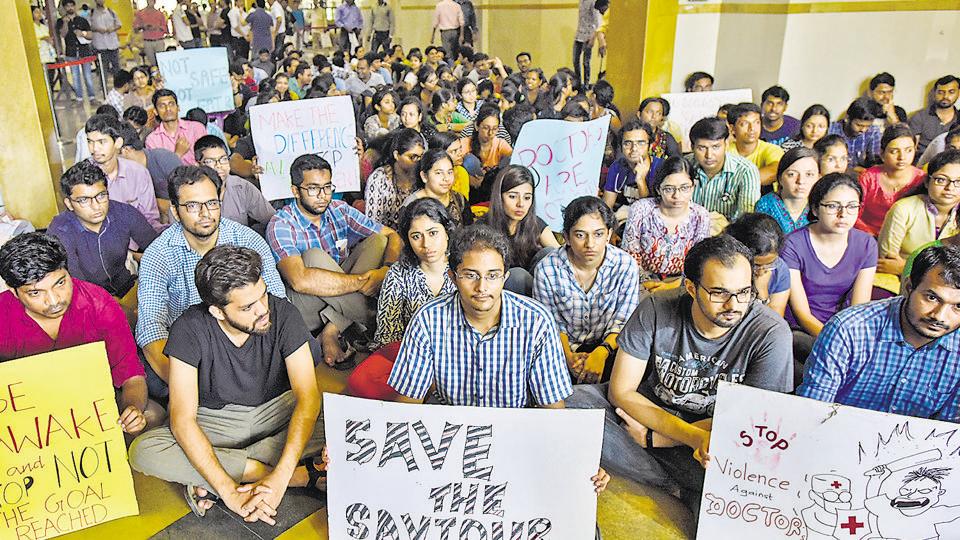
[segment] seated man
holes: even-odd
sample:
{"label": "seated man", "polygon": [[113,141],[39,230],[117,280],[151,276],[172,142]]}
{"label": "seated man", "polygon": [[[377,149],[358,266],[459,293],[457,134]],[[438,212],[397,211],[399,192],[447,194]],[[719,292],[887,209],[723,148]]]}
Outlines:
{"label": "seated man", "polygon": [[[550,313],[536,301],[504,290],[505,262],[509,257],[509,242],[502,234],[484,225],[473,225],[460,230],[451,241],[449,263],[458,292],[435,299],[421,307],[410,322],[388,382],[400,394],[398,402],[421,403],[428,398],[448,405],[513,408],[532,406],[553,409],[564,409],[564,400],[572,391],[556,326]],[[609,477],[602,468],[592,479],[598,493],[605,489]]]}
{"label": "seated man", "polygon": [[692,168],[694,172],[694,190],[693,201],[707,209],[715,219],[717,213],[728,221],[733,221],[743,213],[751,212],[760,196],[760,180],[758,168],[735,152],[727,151],[728,126],[725,121],[715,117],[700,119],[691,128],[690,135],[693,152]]}
{"label": "seated man", "polygon": [[152,102],[155,108],[160,123],[145,139],[146,148],[163,148],[174,152],[186,165],[196,165],[193,148],[196,141],[207,133],[206,127],[198,122],[181,119],[179,113],[179,106],[176,94],[168,89],[158,89],[152,97]]}
{"label": "seated man", "polygon": [[610,166],[603,187],[603,199],[611,209],[616,210],[618,221],[623,222],[628,218],[630,205],[637,200],[650,196],[648,183],[654,176],[663,159],[652,155],[649,150],[654,137],[654,129],[650,124],[638,119],[630,119],[624,124],[620,133],[621,143],[621,154]]}
{"label": "seated man", "polygon": [[873,77],[869,83],[868,96],[881,105],[883,112],[883,117],[874,121],[877,127],[882,130],[891,125],[907,122],[908,118],[904,109],[894,104],[895,79],[890,73],[882,72]]}
{"label": "seated man", "polygon": [[149,400],[143,367],[138,357],[135,344],[123,312],[117,302],[104,290],[97,285],[73,278],[67,270],[67,253],[58,239],[36,232],[14,237],[0,248],[0,275],[10,290],[0,293],[0,311],[3,322],[0,326],[0,362],[100,341],[104,342],[120,415],[119,422],[124,432],[133,435],[161,424],[166,415],[157,403]]}
{"label": "seated man", "polygon": [[537,264],[534,275],[533,297],[547,307],[559,327],[561,342],[568,367],[577,382],[601,382],[610,378],[619,332],[638,304],[639,286],[638,267],[632,256],[609,243],[616,221],[613,211],[597,197],[580,197],[571,202],[564,210],[563,234],[566,240],[566,246],[553,251]]}
{"label": "seated man", "polygon": [[339,334],[355,322],[369,329],[374,318],[366,298],[375,296],[386,275],[387,267],[398,259],[402,243],[398,234],[390,228],[375,222],[343,201],[331,199],[336,188],[332,181],[332,168],[326,160],[313,153],[296,158],[290,168],[292,191],[296,201],[278,211],[267,227],[267,236],[280,273],[287,285],[289,299],[300,311],[310,332],[320,328],[325,319],[321,339],[325,362],[330,366],[348,370],[353,364],[340,343]]}
{"label": "seated man", "polygon": [[790,96],[785,88],[778,86],[772,86],[764,91],[761,97],[762,123],[760,139],[769,143],[780,146],[800,133],[801,127],[800,121],[796,118],[786,114]]}
{"label": "seated man", "polygon": [[262,521],[272,524],[287,487],[315,487],[320,474],[311,459],[302,463],[300,458],[321,453],[324,434],[320,412],[320,396],[315,379],[310,344],[311,338],[295,308],[288,302],[269,293],[263,277],[263,256],[249,248],[222,244],[209,250],[196,266],[196,288],[203,303],[189,308],[175,321],[163,352],[170,357],[170,424],[137,438],[130,447],[130,466],[143,473],[186,485],[185,496],[191,509],[201,518],[214,502],[205,499],[212,491],[247,522]]}
{"label": "seated man", "polygon": [[125,126],[121,129],[120,136],[123,140],[123,146],[120,151],[120,156],[135,163],[147,169],[152,181],[161,222],[165,224],[169,223],[168,215],[170,208],[168,197],[167,180],[174,169],[183,165],[182,159],[173,152],[162,148],[147,149],[134,128],[129,126]]}
{"label": "seated man", "polygon": [[785,393],[793,389],[792,336],[784,319],[755,300],[751,251],[727,234],[708,238],[693,246],[686,256],[684,288],[657,292],[643,298],[618,338],[620,347],[609,385],[578,386],[567,404],[572,408],[601,408],[606,410],[602,466],[637,482],[679,492],[696,520],[709,452],[710,435],[718,381],[723,380]]}
{"label": "seated man", "polygon": [[842,136],[847,144],[849,156],[849,167],[859,174],[863,170],[880,162],[881,156],[881,142],[882,130],[874,125],[875,119],[883,117],[882,106],[869,98],[861,97],[851,103],[846,112],[845,118],[831,123],[828,129],[828,134],[836,134]]}
{"label": "seated man", "polygon": [[960,335],[956,331],[960,325],[960,248],[948,246],[926,248],[915,258],[902,296],[851,307],[841,311],[827,322],[819,336],[807,361],[803,381],[796,394],[814,399],[884,412],[960,423]]}
{"label": "seated man", "polygon": [[165,226],[161,223],[156,195],[150,173],[144,166],[118,156],[124,144],[120,135],[122,128],[120,121],[108,115],[95,115],[86,122],[87,141],[91,152],[91,159],[102,169],[106,176],[109,195],[111,199],[131,205],[138,210],[158,232]]}
{"label": "seated man", "polygon": [[734,140],[729,142],[727,146],[727,151],[738,155],[751,162],[759,169],[760,182],[765,187],[774,183],[779,162],[785,152],[778,146],[760,139],[761,127],[761,108],[752,103],[741,103],[731,108],[728,114],[727,121],[731,128]]}
{"label": "seated man", "polygon": [[69,273],[73,276],[98,285],[117,298],[128,313],[134,312],[136,307],[136,278],[127,267],[128,250],[132,240],[141,252],[153,242],[157,234],[144,217],[133,207],[122,202],[109,200],[106,176],[101,169],[88,161],[81,161],[66,171],[60,178],[60,186],[66,209],[53,219],[47,232],[61,241],[66,249]]}
{"label": "seated man", "polygon": [[266,241],[250,229],[227,219],[221,219],[219,194],[221,185],[219,174],[208,167],[182,166],[174,171],[169,180],[169,194],[175,222],[155,240],[145,252],[140,263],[138,302],[139,307],[136,331],[137,344],[142,348],[147,363],[146,367],[152,397],[166,397],[169,368],[169,359],[163,351],[167,342],[170,325],[189,307],[201,302],[194,280],[194,270],[201,257],[217,245],[230,244],[255,249],[263,259],[263,278],[271,294],[283,298],[285,291]]}
{"label": "seated man", "polygon": [[246,179],[230,174],[230,160],[226,143],[218,137],[213,135],[206,135],[195,142],[194,153],[197,162],[211,168],[217,172],[222,183],[221,192],[221,216],[246,226],[250,226],[254,223],[266,225],[275,214],[275,210],[265,198],[258,188]]}

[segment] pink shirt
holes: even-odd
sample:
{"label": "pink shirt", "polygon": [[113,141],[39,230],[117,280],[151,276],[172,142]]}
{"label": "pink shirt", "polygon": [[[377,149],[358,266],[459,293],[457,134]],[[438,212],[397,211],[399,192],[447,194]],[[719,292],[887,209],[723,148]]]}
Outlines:
{"label": "pink shirt", "polygon": [[881,186],[881,178],[883,174],[883,167],[878,165],[864,170],[859,177],[859,182],[864,192],[860,217],[857,221],[855,227],[876,237],[882,227],[887,213],[893,204],[900,199],[906,196],[919,185],[923,182],[926,175],[923,170],[913,167],[913,179],[904,187],[896,193],[887,193]]}
{"label": "pink shirt", "polygon": [[122,158],[118,158],[118,164],[115,178],[108,178],[107,186],[110,200],[116,200],[131,205],[139,211],[156,231],[162,231],[165,227],[160,221],[159,212],[152,178],[148,170],[138,163]]}
{"label": "pink shirt", "polygon": [[461,7],[453,0],[441,0],[436,6],[433,19],[433,26],[440,30],[446,30],[457,29],[464,25],[464,17]]}
{"label": "pink shirt", "polygon": [[172,136],[167,133],[162,123],[155,128],[146,138],[145,145],[148,148],[162,148],[175,152],[176,144],[177,139],[182,136],[189,142],[190,148],[184,155],[180,156],[184,164],[189,165],[197,165],[194,155],[193,146],[199,138],[207,135],[207,130],[205,126],[197,122],[181,119],[179,118],[176,133]]}
{"label": "pink shirt", "polygon": [[138,357],[135,343],[126,317],[116,300],[105,290],[98,286],[78,279],[72,279],[74,289],[71,303],[62,317],[57,340],[52,340],[28,314],[13,292],[8,290],[0,294],[0,362],[104,340],[114,388],[119,388],[132,377],[145,375],[144,368]]}
{"label": "pink shirt", "polygon": [[167,19],[163,12],[154,8],[145,8],[136,12],[133,25],[133,29],[143,28],[143,40],[162,40],[167,32]]}

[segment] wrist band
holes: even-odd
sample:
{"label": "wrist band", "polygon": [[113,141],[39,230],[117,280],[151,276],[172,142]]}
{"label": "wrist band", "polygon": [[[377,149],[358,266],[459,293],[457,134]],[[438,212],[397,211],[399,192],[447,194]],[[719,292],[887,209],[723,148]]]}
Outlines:
{"label": "wrist band", "polygon": [[648,428],[646,434],[646,448],[653,448],[654,444],[653,440],[654,432],[653,430]]}

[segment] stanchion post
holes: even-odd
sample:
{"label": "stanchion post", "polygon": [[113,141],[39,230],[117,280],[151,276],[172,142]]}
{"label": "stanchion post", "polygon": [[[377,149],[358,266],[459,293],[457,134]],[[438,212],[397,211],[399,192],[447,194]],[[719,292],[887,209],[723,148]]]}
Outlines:
{"label": "stanchion post", "polygon": [[50,106],[55,130],[58,139],[60,139],[62,135],[53,97],[53,89],[50,83],[50,78],[51,74],[46,64],[44,64],[44,80],[49,106]]}
{"label": "stanchion post", "polygon": [[104,100],[106,100],[108,92],[106,80],[106,75],[103,68],[102,55],[98,51],[96,58],[98,68],[98,72],[100,76],[101,81]]}

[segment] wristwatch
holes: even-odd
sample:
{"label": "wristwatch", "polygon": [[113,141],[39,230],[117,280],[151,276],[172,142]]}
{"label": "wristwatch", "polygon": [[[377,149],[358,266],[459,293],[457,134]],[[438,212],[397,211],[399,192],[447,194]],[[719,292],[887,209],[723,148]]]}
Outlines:
{"label": "wristwatch", "polygon": [[608,343],[604,341],[605,342],[602,342],[600,346],[606,349],[608,353],[608,357],[614,357],[615,355],[614,349]]}

